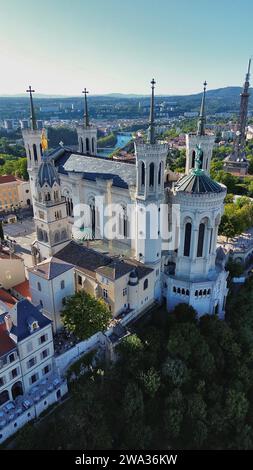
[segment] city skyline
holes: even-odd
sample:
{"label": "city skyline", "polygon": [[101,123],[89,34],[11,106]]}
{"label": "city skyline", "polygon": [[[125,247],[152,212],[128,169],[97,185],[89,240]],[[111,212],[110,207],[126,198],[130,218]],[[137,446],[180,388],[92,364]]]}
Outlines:
{"label": "city skyline", "polygon": [[[118,93],[149,95],[149,80],[154,76],[157,82],[156,95],[184,95],[201,92],[203,80],[207,80],[209,90],[229,86],[241,86],[246,72],[248,59],[252,55],[250,25],[253,9],[252,2],[245,0],[243,12],[238,0],[232,4],[227,0],[218,3],[207,0],[197,0],[191,5],[185,0],[179,2],[158,0],[154,6],[152,2],[143,0],[131,1],[120,7],[116,0],[108,0],[105,7],[104,1],[96,0],[91,3],[85,0],[75,0],[71,3],[57,0],[52,4],[47,0],[43,1],[43,6],[35,4],[30,0],[24,0],[22,11],[17,0],[13,0],[7,4],[1,0],[2,5],[0,23],[0,34],[2,38],[0,50],[3,73],[0,78],[0,95],[14,95],[24,93],[30,82],[39,94],[73,96],[78,96],[84,85],[95,95]],[[235,33],[240,25],[240,33]]]}

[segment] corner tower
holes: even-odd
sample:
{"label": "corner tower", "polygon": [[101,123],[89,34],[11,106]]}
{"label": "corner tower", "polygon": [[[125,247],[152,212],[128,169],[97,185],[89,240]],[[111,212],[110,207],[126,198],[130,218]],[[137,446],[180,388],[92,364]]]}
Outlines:
{"label": "corner tower", "polygon": [[37,249],[37,257],[41,261],[46,258],[51,257],[67,245],[71,239],[71,230],[68,221],[65,197],[61,196],[59,176],[53,162],[48,159],[48,157],[44,156],[39,168],[36,180],[36,194],[34,204],[34,216],[37,238],[36,244],[35,245]]}
{"label": "corner tower", "polygon": [[210,165],[215,138],[215,135],[206,135],[205,131],[206,117],[206,113],[205,109],[206,105],[206,89],[207,83],[205,80],[204,85],[202,98],[199,117],[197,126],[197,130],[196,134],[191,133],[186,135],[186,174],[190,174],[189,173],[193,167],[193,170],[195,166],[196,148],[197,146],[201,148],[202,152],[201,156],[200,167],[206,174],[210,174]]}
{"label": "corner tower", "polygon": [[33,205],[34,203],[36,191],[35,184],[39,166],[41,162],[43,152],[41,142],[41,130],[38,129],[34,106],[33,99],[33,93],[35,92],[30,85],[27,91],[25,92],[29,93],[30,101],[30,127],[22,129],[22,134],[25,148],[26,152],[27,162],[27,168],[29,176],[31,192],[32,200]]}
{"label": "corner tower", "polygon": [[212,180],[201,167],[201,154],[198,146],[195,161],[195,168],[191,170],[189,174],[182,177],[169,194],[169,204],[174,205],[178,212],[178,219],[175,223],[175,229],[177,233],[177,245],[176,250],[169,252],[163,275],[163,280],[166,286],[167,307],[170,312],[177,304],[186,303],[195,308],[199,316],[206,314],[217,314],[220,318],[224,317],[227,292],[227,278],[228,274],[224,266],[217,257],[216,249],[218,230],[223,210],[226,187]]}
{"label": "corner tower", "polygon": [[78,147],[78,152],[83,153],[90,155],[97,155],[97,128],[90,125],[88,111],[87,94],[89,93],[85,87],[82,92],[84,95],[84,121],[82,125],[78,126],[77,125]]}
{"label": "corner tower", "polygon": [[136,187],[136,247],[135,245],[136,258],[143,263],[156,266],[160,265],[161,259],[161,214],[160,205],[164,199],[164,172],[168,148],[167,144],[156,142],[155,137],[154,110],[154,92],[155,82],[153,78],[151,82],[151,95],[150,116],[147,143],[135,143],[136,165],[137,178]]}

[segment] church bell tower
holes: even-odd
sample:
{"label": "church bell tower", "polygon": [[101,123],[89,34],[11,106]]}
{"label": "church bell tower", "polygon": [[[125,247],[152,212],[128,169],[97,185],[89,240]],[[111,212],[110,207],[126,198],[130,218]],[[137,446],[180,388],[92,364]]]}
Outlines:
{"label": "church bell tower", "polygon": [[167,144],[156,142],[155,135],[154,110],[154,94],[155,82],[153,78],[151,82],[151,94],[150,119],[148,133],[148,138],[146,143],[135,143],[136,165],[137,174],[136,195],[136,245],[135,250],[137,259],[142,262],[156,267],[160,265],[161,259],[161,210],[160,206],[164,199],[164,172],[168,148]]}
{"label": "church bell tower", "polygon": [[26,152],[27,162],[27,168],[29,176],[31,193],[32,197],[32,204],[34,204],[36,192],[36,179],[38,171],[39,166],[41,162],[43,152],[41,142],[41,136],[42,132],[38,128],[35,112],[33,100],[33,93],[35,92],[30,85],[27,91],[25,92],[29,93],[30,101],[30,127],[26,129],[22,129],[22,134],[25,148]]}

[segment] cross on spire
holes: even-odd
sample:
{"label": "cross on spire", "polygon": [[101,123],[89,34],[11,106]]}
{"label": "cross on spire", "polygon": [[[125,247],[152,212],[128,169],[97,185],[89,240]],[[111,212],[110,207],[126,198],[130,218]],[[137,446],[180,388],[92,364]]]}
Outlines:
{"label": "cross on spire", "polygon": [[148,143],[153,144],[155,143],[155,135],[154,116],[154,90],[156,82],[155,83],[154,77],[151,81],[151,96],[150,111],[149,128]]}
{"label": "cross on spire", "polygon": [[30,108],[31,114],[30,118],[31,122],[31,126],[32,130],[36,130],[37,128],[37,124],[35,114],[33,102],[33,98],[32,93],[33,93],[36,91],[32,89],[31,84],[26,92],[29,93],[30,97]]}
{"label": "cross on spire", "polygon": [[89,123],[88,108],[87,99],[87,95],[89,92],[85,87],[84,90],[82,92],[85,96],[84,95],[85,101],[84,113],[85,125],[87,127],[89,127]]}
{"label": "cross on spire", "polygon": [[203,84],[203,92],[201,105],[198,123],[197,131],[197,135],[201,136],[205,135],[205,124],[206,120],[205,111],[205,103],[206,91],[207,83],[206,80]]}

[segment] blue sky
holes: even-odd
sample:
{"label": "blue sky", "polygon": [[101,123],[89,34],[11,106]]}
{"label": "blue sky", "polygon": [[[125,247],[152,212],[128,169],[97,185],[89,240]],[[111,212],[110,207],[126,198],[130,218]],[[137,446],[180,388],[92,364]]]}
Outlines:
{"label": "blue sky", "polygon": [[253,0],[223,0],[131,0],[17,0],[0,0],[0,95],[23,92],[27,85],[31,84],[39,93],[77,95],[85,85],[94,94],[115,92],[132,93],[149,93],[149,80],[154,76],[157,82],[157,94],[185,94],[200,91],[203,81],[207,80],[209,89],[231,85],[242,85],[249,56],[253,55]]}

